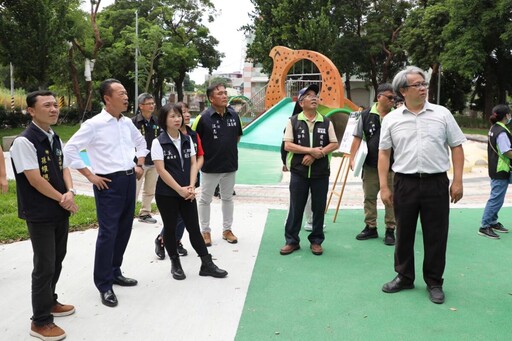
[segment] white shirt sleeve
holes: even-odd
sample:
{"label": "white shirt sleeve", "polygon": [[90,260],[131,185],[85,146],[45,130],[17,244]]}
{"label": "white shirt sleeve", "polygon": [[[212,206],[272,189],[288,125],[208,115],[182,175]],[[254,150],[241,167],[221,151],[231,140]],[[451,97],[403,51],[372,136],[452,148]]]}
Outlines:
{"label": "white shirt sleeve", "polygon": [[197,151],[196,152],[195,146],[191,137],[189,136],[187,137],[190,139],[191,151],[191,156],[192,156],[196,155]]}
{"label": "white shirt sleeve", "polygon": [[505,132],[501,132],[497,137],[496,141],[500,151],[503,154],[511,150],[511,144],[510,140]]}
{"label": "white shirt sleeve", "polygon": [[152,161],[153,160],[164,160],[163,150],[158,140],[159,139],[154,139],[152,143],[151,152]]}
{"label": "white shirt sleeve", "polygon": [[83,123],[79,129],[70,139],[66,144],[63,149],[65,159],[68,167],[75,169],[81,169],[86,168],[86,166],[80,155],[80,151],[85,149],[89,144],[95,137],[95,133],[93,128],[89,120],[88,120]]}
{"label": "white shirt sleeve", "polygon": [[32,143],[28,139],[24,137],[17,137],[14,141],[12,145],[10,150],[10,154],[15,166],[17,174],[21,174],[26,170],[30,170],[39,169],[39,164],[37,158],[37,153],[36,149]]}
{"label": "white shirt sleeve", "polygon": [[390,128],[389,126],[390,120],[388,116],[386,116],[382,121],[381,129],[380,133],[379,150],[387,150],[391,148],[392,148],[392,141],[390,132]]}

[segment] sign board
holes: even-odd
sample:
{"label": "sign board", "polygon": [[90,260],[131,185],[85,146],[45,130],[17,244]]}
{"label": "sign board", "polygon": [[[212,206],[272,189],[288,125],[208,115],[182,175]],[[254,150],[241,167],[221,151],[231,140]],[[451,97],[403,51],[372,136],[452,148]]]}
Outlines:
{"label": "sign board", "polygon": [[353,139],[353,133],[355,128],[357,124],[357,122],[360,116],[360,112],[353,112],[349,114],[349,119],[346,126],[340,145],[338,151],[345,154],[349,154]]}

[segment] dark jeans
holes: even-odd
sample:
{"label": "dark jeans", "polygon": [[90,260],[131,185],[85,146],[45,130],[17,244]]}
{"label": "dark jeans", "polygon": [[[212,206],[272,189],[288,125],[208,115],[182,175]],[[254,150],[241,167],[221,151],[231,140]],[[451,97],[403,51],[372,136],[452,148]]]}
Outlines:
{"label": "dark jeans", "polygon": [[[178,215],[176,226],[176,239],[177,243],[179,240],[180,242],[183,237],[185,229],[185,224],[181,216],[182,215]],[[161,232],[160,231],[160,236],[163,236],[165,228],[165,226],[163,226]]]}
{"label": "dark jeans", "polygon": [[63,261],[66,255],[69,224],[69,218],[62,218],[64,219],[51,222],[26,222],[27,224],[33,251],[32,294],[32,304],[33,314],[32,319],[35,325],[41,326],[53,322],[53,315],[51,315],[51,309],[57,299],[55,292],[56,285],[60,276]]}
{"label": "dark jeans", "polygon": [[189,234],[189,238],[192,246],[200,257],[208,255],[208,252],[200,231],[198,217],[197,205],[195,199],[194,201],[186,200],[181,197],[167,196],[157,194],[155,197],[157,205],[163,221],[164,227],[163,239],[165,247],[169,256],[178,256],[176,241],[176,229],[178,218],[178,216],[181,216],[184,222],[186,228]]}
{"label": "dark jeans", "polygon": [[94,270],[94,281],[96,286],[101,293],[111,289],[114,277],[122,274],[121,269],[124,254],[131,234],[133,222],[133,214],[135,207],[135,201],[136,179],[134,174],[128,175],[123,174],[111,176],[105,175],[101,176],[109,178],[113,181],[108,183],[108,189],[100,190],[95,186],[93,186],[94,190],[99,228],[96,244],[96,248]]}
{"label": "dark jeans", "polygon": [[329,182],[329,176],[318,178],[306,178],[291,172],[289,188],[290,192],[290,203],[288,215],[285,226],[285,236],[286,244],[297,245],[300,243],[299,233],[301,229],[304,211],[309,192],[311,191],[311,198],[313,217],[313,228],[308,237],[311,244],[322,244],[325,238],[323,231],[325,209]]}
{"label": "dark jeans", "polygon": [[423,271],[423,278],[428,286],[441,286],[443,282],[443,275],[445,267],[446,253],[449,223],[449,181],[446,173],[424,178],[416,178],[396,173],[394,181],[394,193],[393,200],[397,225],[396,230],[395,263],[395,271],[406,280],[412,282],[415,278],[414,253],[414,246],[418,216],[420,217],[423,235],[424,252]]}

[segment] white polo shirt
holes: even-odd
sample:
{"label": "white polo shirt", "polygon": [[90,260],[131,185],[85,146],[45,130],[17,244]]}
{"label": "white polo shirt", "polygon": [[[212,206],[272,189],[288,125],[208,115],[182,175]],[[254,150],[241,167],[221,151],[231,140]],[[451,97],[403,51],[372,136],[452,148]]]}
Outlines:
{"label": "white polo shirt", "polygon": [[432,174],[445,172],[450,169],[449,149],[461,145],[466,139],[450,111],[445,107],[425,102],[423,109],[416,115],[408,110],[405,105],[391,112],[385,116],[382,122],[379,149],[384,151],[393,147],[394,155],[394,161],[392,168],[393,172],[406,174],[417,173],[427,173]]}

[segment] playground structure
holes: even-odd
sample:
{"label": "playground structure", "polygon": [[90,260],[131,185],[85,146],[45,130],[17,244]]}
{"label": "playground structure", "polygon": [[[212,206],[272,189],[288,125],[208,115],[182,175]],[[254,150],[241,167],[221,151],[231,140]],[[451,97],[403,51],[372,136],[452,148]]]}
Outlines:
{"label": "playground structure", "polygon": [[293,99],[286,96],[286,77],[292,66],[301,60],[310,60],[320,70],[321,80],[318,84],[320,88],[318,112],[332,120],[339,142],[341,140],[349,118],[348,114],[359,109],[357,105],[345,98],[343,80],[338,70],[331,60],[322,54],[308,50],[293,50],[283,46],[275,46],[268,55],[274,60],[273,69],[266,91],[265,102],[265,112],[257,117],[246,126],[240,144],[242,146],[259,149],[279,151],[282,139],[282,132],[293,110],[294,104]]}

